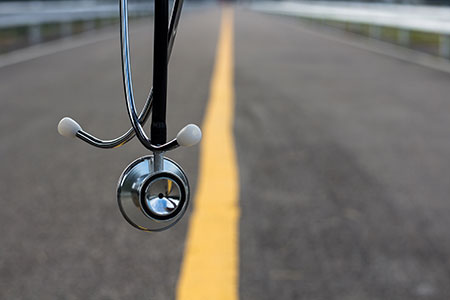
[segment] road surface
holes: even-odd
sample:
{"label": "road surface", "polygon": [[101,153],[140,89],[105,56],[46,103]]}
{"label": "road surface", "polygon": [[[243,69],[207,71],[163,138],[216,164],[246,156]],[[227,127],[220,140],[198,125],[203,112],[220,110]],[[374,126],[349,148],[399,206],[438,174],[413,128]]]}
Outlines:
{"label": "road surface", "polygon": [[[450,100],[450,75],[346,45],[316,34],[295,20],[250,12],[239,6],[234,8],[234,138],[239,176],[238,284],[236,292],[239,299],[450,299]],[[170,230],[155,234],[140,232],[128,225],[119,212],[115,198],[117,178],[128,163],[147,152],[136,140],[116,150],[99,150],[77,140],[64,139],[56,133],[56,125],[61,117],[69,115],[78,120],[83,127],[101,137],[110,138],[122,133],[129,125],[124,105],[120,69],[118,36],[115,28],[97,32],[98,41],[81,43],[76,47],[64,47],[75,41],[62,41],[47,46],[66,49],[0,68],[0,192],[0,299],[175,299],[194,204],[182,221]],[[221,24],[221,9],[215,6],[184,12],[170,65],[168,120],[170,137],[187,123],[203,124],[209,94]],[[151,23],[134,23],[131,36],[135,94],[141,106],[151,84]],[[201,153],[198,146],[171,152],[169,156],[180,162],[188,173],[195,195]]]}

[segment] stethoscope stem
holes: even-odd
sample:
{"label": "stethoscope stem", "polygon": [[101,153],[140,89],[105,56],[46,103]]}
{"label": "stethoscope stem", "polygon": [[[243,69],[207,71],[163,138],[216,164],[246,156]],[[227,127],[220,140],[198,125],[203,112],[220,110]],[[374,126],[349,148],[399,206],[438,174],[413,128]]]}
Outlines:
{"label": "stethoscope stem", "polygon": [[153,71],[153,105],[151,129],[151,142],[155,145],[161,145],[165,143],[167,139],[166,112],[167,100],[167,89],[168,49],[168,10],[168,0],[155,0],[154,19],[154,48]]}

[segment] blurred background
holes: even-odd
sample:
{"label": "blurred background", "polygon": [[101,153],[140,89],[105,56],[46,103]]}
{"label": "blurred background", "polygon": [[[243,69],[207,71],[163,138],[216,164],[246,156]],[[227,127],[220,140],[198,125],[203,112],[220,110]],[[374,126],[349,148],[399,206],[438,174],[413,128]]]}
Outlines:
{"label": "blurred background", "polygon": [[[240,1],[240,3],[251,3],[256,10],[299,17],[305,20],[318,22],[352,32],[396,43],[434,54],[449,57],[450,49],[448,38],[449,2],[444,0],[371,1],[248,1]],[[1,36],[0,43],[2,53],[30,45],[68,36],[110,25],[118,21],[116,1],[105,0],[89,1],[71,1],[63,0],[33,1],[29,0],[15,1],[6,1],[2,0],[0,12],[1,16],[0,31]],[[130,8],[131,15],[136,18],[152,15],[153,4],[148,1],[134,0]],[[188,4],[211,3],[215,2],[208,0],[191,0]]]}
{"label": "blurred background", "polygon": [[[235,108],[234,132],[238,159],[240,191],[238,297],[244,299],[450,299],[450,0],[375,1],[241,1],[186,0],[169,69],[169,138],[187,123],[202,124],[209,93],[223,5],[234,7],[234,72]],[[0,213],[0,299],[176,299],[176,291],[192,207],[180,223],[169,231],[153,234],[138,232],[124,221],[116,205],[116,181],[127,164],[148,152],[135,140],[115,150],[98,150],[78,140],[67,140],[57,135],[56,126],[61,117],[72,115],[86,129],[103,138],[114,138],[129,128],[121,81],[118,12],[117,1],[0,1]],[[152,82],[153,1],[130,0],[132,60],[137,103],[142,107]],[[200,149],[196,147],[169,153],[185,167],[195,196]]]}

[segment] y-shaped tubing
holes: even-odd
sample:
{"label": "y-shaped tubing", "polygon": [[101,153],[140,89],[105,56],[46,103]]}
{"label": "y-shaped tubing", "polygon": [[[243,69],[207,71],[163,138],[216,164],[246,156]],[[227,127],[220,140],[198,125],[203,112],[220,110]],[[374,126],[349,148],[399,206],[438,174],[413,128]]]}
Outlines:
{"label": "y-shaped tubing", "polygon": [[[94,146],[107,149],[119,147],[131,140],[136,135],[134,126],[125,133],[116,139],[110,140],[103,140],[96,137],[83,130],[78,131],[76,135],[78,138]],[[183,0],[175,0],[173,8],[169,27],[168,50],[168,61],[169,61],[176,35],[183,4]],[[153,89],[150,89],[150,91],[144,106],[138,118],[139,124],[144,125],[148,119],[152,107]],[[128,15],[124,17],[122,8],[124,3],[120,0],[121,20],[121,35],[124,28],[123,28],[122,24],[126,18],[128,24]],[[126,28],[128,31],[128,25]]]}
{"label": "y-shaped tubing", "polygon": [[129,42],[128,17],[128,0],[120,0],[121,5],[120,7],[121,29],[121,43],[122,65],[122,70],[124,90],[125,97],[128,114],[136,135],[141,143],[148,149],[154,152],[160,152],[168,150],[178,146],[176,139],[162,145],[153,145],[147,136],[139,120],[136,110],[133,92],[132,79]]}

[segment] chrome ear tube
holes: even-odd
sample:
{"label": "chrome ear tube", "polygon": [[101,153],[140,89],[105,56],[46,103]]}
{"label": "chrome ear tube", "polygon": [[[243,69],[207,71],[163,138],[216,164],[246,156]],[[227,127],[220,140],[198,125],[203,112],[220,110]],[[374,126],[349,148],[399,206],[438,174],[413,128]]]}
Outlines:
{"label": "chrome ear tube", "polygon": [[[132,127],[121,136],[113,140],[102,140],[84,131],[78,123],[71,118],[65,117],[58,123],[58,131],[61,135],[69,137],[76,137],[94,146],[101,148],[114,148],[122,146],[136,136],[143,145],[154,154],[139,158],[130,164],[123,172],[119,179],[117,191],[117,198],[120,210],[127,221],[136,228],[147,231],[160,231],[168,228],[180,220],[186,210],[189,201],[190,191],[188,180],[186,175],[180,166],[172,160],[164,156],[165,152],[172,150],[180,146],[191,146],[197,144],[201,139],[202,134],[200,128],[194,124],[190,124],[181,129],[175,138],[167,142],[166,135],[167,67],[176,34],[182,7],[183,0],[175,0],[169,24],[168,6],[169,0],[161,0],[155,1],[154,19],[154,51],[153,86],[142,111],[138,116],[136,110],[133,92],[130,56],[128,20],[128,0],[120,0],[120,21],[121,51],[123,83],[127,111]],[[147,137],[143,128],[151,113],[152,117],[151,128],[151,139]]]}

